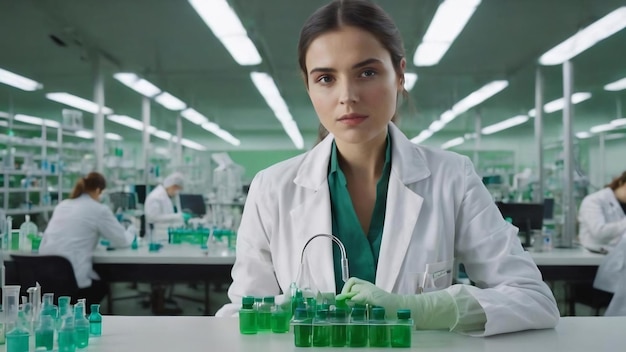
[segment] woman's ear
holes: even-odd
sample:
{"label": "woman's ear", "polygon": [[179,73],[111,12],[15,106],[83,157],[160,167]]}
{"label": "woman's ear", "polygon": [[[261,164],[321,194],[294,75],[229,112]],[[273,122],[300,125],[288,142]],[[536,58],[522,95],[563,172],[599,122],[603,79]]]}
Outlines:
{"label": "woman's ear", "polygon": [[401,73],[399,79],[400,77],[398,84],[398,89],[401,93],[404,90],[405,76],[406,63],[406,59],[404,58],[402,58],[400,62],[400,67]]}

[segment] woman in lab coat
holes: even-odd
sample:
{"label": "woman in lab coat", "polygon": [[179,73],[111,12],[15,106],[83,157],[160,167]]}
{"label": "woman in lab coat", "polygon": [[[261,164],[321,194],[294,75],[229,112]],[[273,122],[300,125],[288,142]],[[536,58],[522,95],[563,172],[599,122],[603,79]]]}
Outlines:
{"label": "woman in lab coat", "polygon": [[626,171],[625,171],[604,188],[585,197],[580,206],[578,216],[580,227],[579,234],[579,238],[583,246],[591,251],[606,252],[617,245],[622,236],[626,234]]}
{"label": "woman in lab coat", "polygon": [[167,239],[167,227],[174,226],[182,225],[184,220],[184,215],[180,212],[176,212],[172,198],[175,198],[183,188],[184,182],[184,178],[181,173],[175,172],[164,179],[163,183],[157,186],[146,198],[144,206],[145,217],[148,224],[154,224],[155,237],[161,239]]}
{"label": "woman in lab coat", "polygon": [[126,229],[120,224],[110,209],[99,202],[102,192],[106,187],[106,180],[101,174],[93,172],[78,180],[69,199],[63,201],[56,206],[45,232],[38,253],[45,255],[59,255],[67,258],[72,265],[78,286],[80,290],[73,299],[86,298],[88,304],[99,303],[108,292],[107,286],[93,269],[92,262],[92,255],[101,237],[107,239],[112,247],[126,247],[131,244],[136,233],[135,227],[131,225]]}
{"label": "woman in lab coat", "polygon": [[[355,302],[386,307],[387,317],[394,317],[398,308],[410,308],[417,329],[447,329],[481,336],[521,330],[555,327],[559,314],[554,298],[529,254],[524,251],[517,237],[517,229],[504,220],[468,158],[454,153],[414,145],[394,124],[400,94],[404,94],[405,55],[399,32],[391,19],[383,10],[366,0],[335,1],[319,9],[308,19],[301,32],[299,47],[299,62],[309,96],[322,125],[330,133],[309,152],[280,163],[258,173],[251,184],[237,239],[237,257],[232,272],[233,282],[229,290],[230,303],[217,312],[217,316],[235,315],[243,295],[266,296],[290,292],[290,284],[297,279],[304,244],[315,234],[334,234],[346,245],[351,279],[344,285],[341,278],[341,255],[328,239],[320,237],[310,242],[304,255],[303,282],[314,291],[339,293]],[[477,286],[451,285],[457,262],[463,263],[470,278]]]}

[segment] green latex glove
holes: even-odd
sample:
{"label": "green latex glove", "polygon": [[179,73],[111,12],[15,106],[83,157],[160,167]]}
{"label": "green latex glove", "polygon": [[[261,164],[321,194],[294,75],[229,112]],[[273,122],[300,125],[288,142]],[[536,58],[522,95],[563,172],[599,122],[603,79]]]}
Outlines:
{"label": "green latex glove", "polygon": [[388,319],[394,319],[398,309],[410,309],[417,329],[433,330],[434,329],[450,329],[456,325],[458,317],[457,307],[451,295],[445,291],[436,291],[422,294],[408,295],[402,295],[389,293],[381,289],[369,282],[358,278],[352,277],[346,282],[340,295],[336,299],[350,299],[352,302],[360,304],[367,304],[384,307]]}
{"label": "green latex glove", "polygon": [[182,213],[182,214],[184,222],[186,223],[193,217],[192,214],[185,212]]}

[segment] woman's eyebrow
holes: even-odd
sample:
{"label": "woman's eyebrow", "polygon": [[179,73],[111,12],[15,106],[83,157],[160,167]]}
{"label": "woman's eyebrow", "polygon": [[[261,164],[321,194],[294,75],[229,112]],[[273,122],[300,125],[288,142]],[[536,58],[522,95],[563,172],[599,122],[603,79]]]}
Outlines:
{"label": "woman's eyebrow", "polygon": [[[374,58],[369,58],[367,59],[362,61],[352,66],[352,69],[356,69],[365,66],[375,63],[379,63],[382,62],[378,59]],[[336,69],[327,67],[320,67],[312,69],[309,73],[309,75],[310,75],[317,72],[328,73],[332,73],[337,71]]]}

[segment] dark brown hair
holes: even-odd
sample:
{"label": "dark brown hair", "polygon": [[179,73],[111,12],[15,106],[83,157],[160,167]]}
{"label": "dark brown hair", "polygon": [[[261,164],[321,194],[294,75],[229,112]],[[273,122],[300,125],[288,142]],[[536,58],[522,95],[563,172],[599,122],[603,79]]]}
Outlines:
{"label": "dark brown hair", "polygon": [[[298,45],[298,59],[300,68],[304,81],[308,86],[308,77],[306,65],[306,54],[310,45],[316,38],[325,33],[336,30],[343,26],[352,26],[368,32],[375,36],[390,54],[393,67],[398,75],[403,75],[401,61],[406,56],[400,32],[391,17],[379,6],[366,0],[335,0],[330,3],[318,9],[308,18],[302,28]],[[324,138],[329,133],[320,123],[318,141]],[[409,95],[404,89],[402,94],[406,99]],[[392,118],[393,123],[397,120],[397,111]]]}
{"label": "dark brown hair", "polygon": [[607,185],[605,186],[610,188],[613,190],[615,190],[620,187],[626,183],[626,171],[624,171],[621,175],[615,178]]}
{"label": "dark brown hair", "polygon": [[78,180],[74,188],[70,197],[71,199],[75,199],[85,193],[94,191],[98,189],[103,190],[106,188],[106,181],[103,175],[99,173],[95,172],[91,172],[85,177]]}

